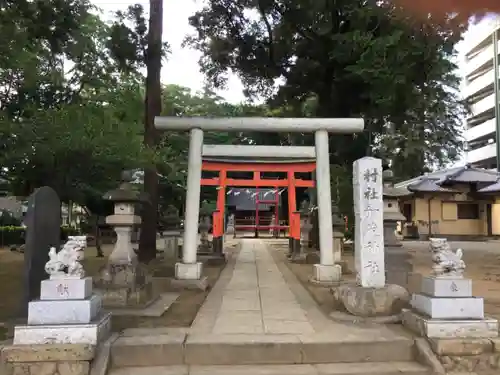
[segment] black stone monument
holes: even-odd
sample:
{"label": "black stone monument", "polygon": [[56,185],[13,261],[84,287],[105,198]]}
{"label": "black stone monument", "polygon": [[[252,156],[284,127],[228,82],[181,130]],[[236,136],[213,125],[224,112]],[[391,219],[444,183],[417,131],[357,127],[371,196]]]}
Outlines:
{"label": "black stone monument", "polygon": [[27,316],[29,302],[40,297],[40,282],[48,277],[45,271],[45,265],[49,259],[48,253],[51,246],[59,250],[61,232],[61,205],[60,200],[56,192],[50,187],[44,186],[36,190],[28,199],[28,207],[24,222],[26,226],[26,234],[24,258],[24,268],[25,286],[23,303],[21,312],[23,316]]}

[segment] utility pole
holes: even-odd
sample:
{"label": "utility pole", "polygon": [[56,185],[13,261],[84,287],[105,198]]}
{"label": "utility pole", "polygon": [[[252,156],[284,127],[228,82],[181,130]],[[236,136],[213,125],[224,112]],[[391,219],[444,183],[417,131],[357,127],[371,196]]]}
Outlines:
{"label": "utility pole", "polygon": [[492,36],[493,46],[493,54],[494,84],[495,115],[496,133],[496,157],[497,171],[500,171],[500,106],[499,83],[499,65],[498,52],[499,54],[498,45],[498,28],[499,24],[497,22]]}
{"label": "utility pole", "polygon": [[[161,112],[161,81],[160,81],[162,62],[162,42],[163,20],[163,0],[150,0],[150,14],[145,61],[147,69],[145,107],[144,138],[144,145],[150,149],[155,149],[158,142],[158,135],[154,125],[154,120],[155,116],[159,116]],[[150,200],[143,206],[138,258],[142,262],[148,262],[156,257],[156,239],[158,216],[158,177],[156,165],[149,165],[144,172],[144,190],[147,194]]]}

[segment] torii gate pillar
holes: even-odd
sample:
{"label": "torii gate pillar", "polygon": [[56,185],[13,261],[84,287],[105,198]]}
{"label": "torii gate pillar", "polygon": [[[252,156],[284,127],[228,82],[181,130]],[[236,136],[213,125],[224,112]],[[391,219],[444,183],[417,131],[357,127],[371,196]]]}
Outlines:
{"label": "torii gate pillar", "polygon": [[244,132],[248,131],[267,132],[315,132],[317,195],[317,200],[319,220],[320,248],[320,263],[314,265],[314,273],[312,281],[326,284],[339,281],[341,276],[341,266],[334,263],[333,244],[332,211],[331,202],[328,133],[353,133],[362,131],[364,127],[364,119],[356,118],[259,118],[255,117],[247,118],[155,117],[155,127],[160,130],[167,130],[190,131],[190,145],[188,163],[188,170],[183,250],[183,256],[182,263],[176,263],[176,278],[186,280],[199,280],[202,276],[202,265],[196,259],[198,232],[201,169],[202,165],[203,130],[210,131],[229,131]]}

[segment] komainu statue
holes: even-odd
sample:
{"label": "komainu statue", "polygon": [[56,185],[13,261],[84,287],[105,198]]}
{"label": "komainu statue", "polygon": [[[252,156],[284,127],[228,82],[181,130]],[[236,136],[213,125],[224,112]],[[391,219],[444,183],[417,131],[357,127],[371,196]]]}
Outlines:
{"label": "komainu statue", "polygon": [[49,251],[49,260],[45,266],[45,270],[51,279],[77,278],[79,279],[85,277],[85,270],[80,262],[84,259],[84,251],[87,245],[86,236],[69,236],[68,241],[64,244],[59,252],[57,252],[55,247],[51,247]]}
{"label": "komainu statue", "polygon": [[453,253],[449,244],[445,238],[430,238],[430,249],[432,253],[433,269],[433,273],[435,277],[449,277],[462,278],[465,268],[465,263],[462,259],[463,254],[462,249],[458,249]]}

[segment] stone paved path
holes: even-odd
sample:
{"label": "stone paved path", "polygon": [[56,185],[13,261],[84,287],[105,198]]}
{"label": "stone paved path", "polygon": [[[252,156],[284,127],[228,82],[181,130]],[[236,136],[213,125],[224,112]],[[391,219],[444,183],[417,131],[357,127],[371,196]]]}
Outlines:
{"label": "stone paved path", "polygon": [[252,239],[242,239],[240,251],[225,269],[200,310],[191,328],[192,333],[214,334],[219,335],[236,334],[279,335],[283,334],[296,335],[306,335],[327,333],[330,338],[333,333],[336,337],[352,338],[361,337],[365,339],[381,337],[393,338],[399,335],[381,326],[370,329],[336,323],[327,318],[319,309],[316,303],[288,268],[283,264],[277,264],[271,254],[267,243],[262,240]]}
{"label": "stone paved path", "polygon": [[252,239],[242,239],[239,251],[231,252],[228,264],[208,296],[190,328],[180,328],[128,329],[114,343],[111,351],[112,375],[284,375],[360,375],[368,372],[387,375],[428,375],[427,368],[411,362],[413,358],[413,339],[400,331],[379,325],[368,327],[336,323],[325,316],[319,309],[315,301],[282,260],[282,257],[273,257],[275,251],[286,251],[275,242]]}
{"label": "stone paved path", "polygon": [[225,289],[219,313],[212,332],[226,334],[238,333],[303,334],[314,333],[314,329],[309,322],[305,313],[297,301],[265,246],[261,241],[244,240],[234,268],[233,274]]}

